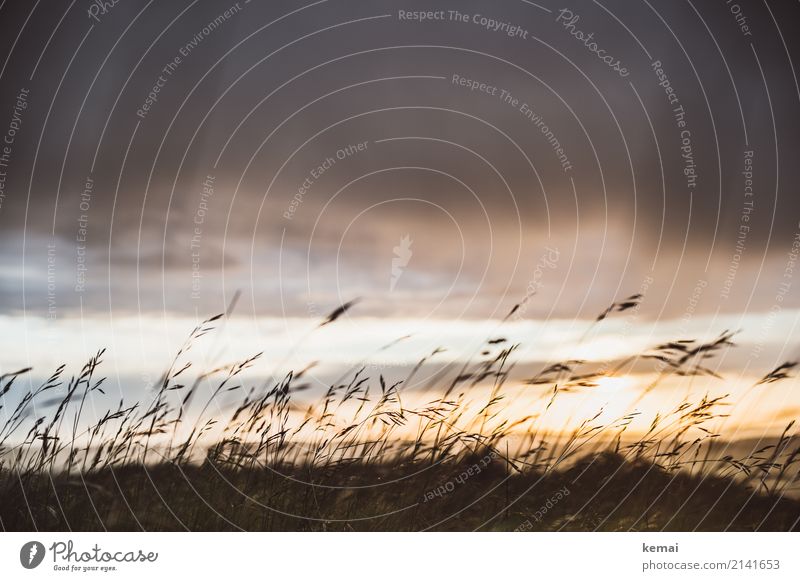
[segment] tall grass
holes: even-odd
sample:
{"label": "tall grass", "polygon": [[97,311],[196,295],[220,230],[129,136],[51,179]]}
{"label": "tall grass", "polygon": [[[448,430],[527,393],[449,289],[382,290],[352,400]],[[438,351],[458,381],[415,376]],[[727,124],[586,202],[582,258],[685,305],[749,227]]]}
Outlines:
{"label": "tall grass", "polygon": [[[742,457],[734,457],[713,428],[714,421],[725,416],[728,396],[703,397],[657,414],[644,432],[634,437],[627,430],[639,413],[634,407],[612,421],[601,422],[602,411],[567,430],[548,429],[547,416],[565,394],[593,390],[602,378],[615,375],[637,361],[653,361],[657,378],[641,388],[640,400],[670,376],[716,376],[709,361],[733,345],[734,334],[726,331],[711,341],[679,340],[657,345],[638,356],[596,367],[579,360],[557,361],[522,382],[540,398],[542,411],[512,419],[503,414],[517,346],[500,337],[487,338],[479,356],[450,373],[437,373],[438,387],[423,406],[404,405],[405,388],[439,348],[423,359],[403,379],[372,376],[366,363],[327,387],[316,402],[302,396],[310,367],[259,385],[246,386],[243,378],[263,354],[195,373],[189,353],[226,315],[216,315],[194,328],[147,400],[109,405],[99,418],[87,418],[87,403],[107,400],[98,372],[105,351],[100,350],[69,380],[63,365],[40,385],[22,394],[13,410],[4,408],[30,368],[0,376],[0,489],[3,499],[0,520],[3,529],[216,529],[323,530],[514,529],[525,523],[560,486],[572,491],[533,529],[794,529],[800,519],[800,504],[791,498],[800,475],[800,449],[792,421],[780,435]],[[797,363],[786,361],[753,385],[752,390],[788,379]],[[639,294],[606,308],[592,325],[639,305]],[[329,325],[353,305],[352,301],[328,315],[318,327]],[[489,390],[478,406],[467,402],[481,387]]]}

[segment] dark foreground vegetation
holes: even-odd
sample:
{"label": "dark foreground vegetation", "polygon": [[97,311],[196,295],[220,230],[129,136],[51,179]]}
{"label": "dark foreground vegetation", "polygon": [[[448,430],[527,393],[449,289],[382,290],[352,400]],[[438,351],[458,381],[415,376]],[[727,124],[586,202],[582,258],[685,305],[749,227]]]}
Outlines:
{"label": "dark foreground vegetation", "polygon": [[585,459],[560,472],[544,475],[533,471],[509,476],[501,458],[469,478],[455,479],[483,461],[477,457],[437,466],[406,466],[406,475],[396,468],[337,466],[318,476],[313,486],[303,482],[309,473],[302,470],[283,475],[267,470],[236,471],[209,462],[201,466],[158,465],[147,468],[134,466],[100,471],[87,477],[62,475],[49,478],[43,474],[22,484],[14,480],[6,480],[0,514],[5,530],[184,530],[359,531],[476,530],[499,531],[626,531],[630,530],[705,531],[796,531],[800,517],[800,502],[779,495],[753,494],[752,490],[727,478],[670,474],[653,464],[625,462],[620,456],[608,453]]}
{"label": "dark foreground vegetation", "polygon": [[[405,388],[435,351],[423,359],[406,377],[390,381],[378,372],[371,378],[367,365],[357,367],[327,388],[317,401],[304,400],[307,369],[259,386],[247,386],[242,378],[260,355],[193,374],[189,351],[222,318],[221,314],[197,326],[147,400],[109,405],[98,370],[103,351],[88,361],[79,375],[66,380],[64,366],[33,390],[17,392],[27,369],[0,376],[0,526],[4,530],[269,530],[281,531],[494,530],[674,530],[797,530],[800,514],[797,487],[800,450],[792,421],[782,433],[736,454],[714,431],[715,420],[724,416],[727,395],[706,396],[655,415],[645,433],[627,434],[637,410],[600,424],[600,413],[581,422],[571,433],[549,431],[543,420],[564,393],[594,389],[601,378],[617,375],[645,360],[655,365],[656,380],[641,388],[643,396],[671,375],[716,376],[710,360],[734,344],[728,331],[711,341],[680,340],[659,345],[635,357],[591,367],[576,359],[549,365],[532,377],[515,379],[537,394],[541,405],[525,417],[509,418],[502,414],[516,347],[501,336],[488,338],[481,354],[449,375],[437,373],[428,404],[416,408],[404,404]],[[788,379],[796,364],[789,361],[775,368],[751,388],[759,389]],[[638,307],[639,295],[614,303],[596,319],[595,326],[612,314]],[[345,305],[331,314],[319,326],[331,324],[353,304]],[[86,409],[108,410],[90,419]]]}

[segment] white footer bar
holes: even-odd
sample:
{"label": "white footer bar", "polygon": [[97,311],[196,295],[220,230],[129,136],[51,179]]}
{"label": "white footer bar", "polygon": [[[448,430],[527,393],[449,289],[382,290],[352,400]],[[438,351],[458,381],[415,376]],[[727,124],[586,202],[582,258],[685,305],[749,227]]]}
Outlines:
{"label": "white footer bar", "polygon": [[99,578],[121,580],[163,579],[174,575],[194,576],[187,579],[242,579],[244,575],[256,575],[256,579],[296,579],[352,580],[417,576],[421,580],[456,579],[460,580],[579,578],[654,579],[800,579],[800,536],[792,533],[0,533],[0,579]]}

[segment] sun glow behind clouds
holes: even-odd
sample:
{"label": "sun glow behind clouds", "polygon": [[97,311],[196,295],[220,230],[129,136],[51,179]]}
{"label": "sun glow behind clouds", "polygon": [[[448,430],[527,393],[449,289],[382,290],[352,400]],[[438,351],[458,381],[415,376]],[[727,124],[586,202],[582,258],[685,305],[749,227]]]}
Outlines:
{"label": "sun glow behind clouds", "polygon": [[[519,343],[521,347],[511,356],[521,370],[579,358],[595,364],[643,353],[648,347],[680,337],[708,338],[717,335],[711,330],[740,327],[753,330],[756,338],[764,319],[750,315],[694,319],[689,327],[677,321],[650,322],[636,317],[608,320],[594,327],[590,321],[560,320],[475,321],[471,320],[387,319],[343,316],[333,324],[318,329],[318,319],[274,318],[219,320],[216,329],[196,343],[186,356],[196,372],[246,358],[260,352],[265,353],[249,373],[253,383],[319,362],[307,378],[319,389],[346,371],[367,365],[366,373],[376,382],[380,373],[390,382],[404,379],[412,366],[438,348],[445,348],[428,362],[441,365],[479,359],[488,339],[503,338],[507,341],[493,348]],[[188,318],[119,316],[111,320],[98,318],[48,320],[44,318],[0,317],[0,374],[32,365],[36,379],[44,376],[64,362],[72,374],[99,348],[107,348],[101,372],[108,377],[107,390],[135,399],[157,380],[198,320]],[[604,410],[601,420],[613,420],[635,409],[642,413],[635,426],[649,422],[655,414],[677,406],[687,397],[697,399],[706,394],[730,394],[737,404],[729,423],[759,430],[782,420],[791,401],[786,390],[797,384],[784,383],[777,389],[766,387],[755,392],[750,388],[762,374],[758,364],[770,369],[779,362],[766,356],[770,351],[764,349],[761,361],[751,364],[748,377],[738,377],[741,361],[729,356],[731,370],[724,382],[705,378],[671,378],[639,402],[642,391],[654,377],[643,373],[599,378],[593,387],[564,391],[558,404],[545,413],[548,429],[562,429]],[[552,389],[552,385],[513,387],[504,403],[503,414],[512,421],[540,407],[541,392]],[[773,326],[771,354],[777,358],[786,336],[774,331],[789,329],[799,313],[786,310]],[[429,401],[442,382],[431,384],[430,392],[422,389],[430,377],[423,369],[406,391],[408,397]],[[751,354],[753,346],[743,332],[737,354]],[[479,404],[485,388],[479,385],[469,391],[469,398]]]}

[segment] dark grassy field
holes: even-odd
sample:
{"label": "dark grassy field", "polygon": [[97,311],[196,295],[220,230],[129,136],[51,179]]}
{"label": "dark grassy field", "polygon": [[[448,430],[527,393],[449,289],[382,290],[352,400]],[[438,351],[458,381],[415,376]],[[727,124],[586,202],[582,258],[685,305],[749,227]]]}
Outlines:
{"label": "dark grassy field", "polygon": [[[213,329],[221,314],[196,327],[147,401],[120,402],[90,421],[85,410],[107,400],[99,373],[103,351],[91,359],[78,375],[67,380],[63,366],[37,388],[18,394],[16,405],[6,405],[30,369],[0,376],[0,526],[5,530],[272,530],[276,531],[559,530],[785,531],[798,529],[800,505],[796,497],[800,451],[791,421],[784,431],[736,456],[712,428],[729,403],[724,395],[685,402],[654,417],[648,430],[635,436],[626,431],[638,413],[635,409],[614,420],[598,423],[600,415],[584,420],[569,434],[543,428],[542,418],[564,393],[593,389],[600,378],[615,375],[641,359],[657,364],[657,379],[640,389],[644,395],[670,375],[716,375],[709,361],[734,344],[730,332],[708,342],[682,340],[659,345],[633,358],[589,369],[580,361],[565,361],[548,366],[522,383],[540,395],[544,411],[511,421],[502,414],[515,348],[502,337],[489,338],[481,355],[441,381],[428,404],[414,409],[403,404],[403,389],[425,363],[426,357],[403,379],[371,378],[363,365],[329,387],[317,402],[302,399],[306,369],[261,386],[245,386],[241,378],[259,356],[193,374],[189,350]],[[796,365],[789,361],[764,376],[752,389],[786,380]],[[637,306],[638,295],[612,305],[596,321]],[[214,402],[231,394],[240,397],[227,414],[211,413]],[[465,405],[474,389],[490,386],[482,406]],[[319,326],[333,323],[350,305],[330,314]]]}
{"label": "dark grassy field", "polygon": [[[778,495],[754,494],[750,488],[726,478],[671,474],[650,463],[625,461],[619,455],[601,454],[577,462],[569,469],[546,475],[533,471],[509,476],[501,459],[460,483],[455,479],[480,463],[479,457],[435,466],[375,467],[339,466],[317,475],[313,485],[307,483],[309,472],[301,470],[280,474],[271,470],[236,471],[209,462],[202,466],[159,465],[146,468],[133,466],[99,471],[88,476],[40,475],[21,484],[6,478],[0,515],[5,530],[170,530],[224,531],[247,530],[292,531],[514,531],[626,531],[630,530],[705,531],[796,531],[800,520],[800,502]],[[353,487],[367,480],[373,485]]]}

